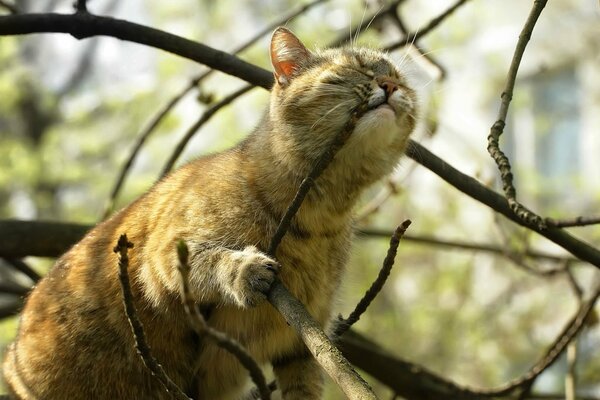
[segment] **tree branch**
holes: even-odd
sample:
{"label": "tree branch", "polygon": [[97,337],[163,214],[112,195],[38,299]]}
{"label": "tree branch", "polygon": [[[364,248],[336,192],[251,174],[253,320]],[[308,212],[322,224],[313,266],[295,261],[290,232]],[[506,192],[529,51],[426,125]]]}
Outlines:
{"label": "tree branch", "polygon": [[510,207],[516,215],[524,221],[527,225],[536,227],[539,231],[546,228],[546,224],[543,218],[542,218],[518,202],[516,198],[516,190],[512,182],[513,180],[510,163],[508,157],[499,149],[499,140],[504,128],[509,106],[512,99],[517,73],[526,47],[538,18],[546,4],[547,0],[534,0],[533,7],[522,30],[510,65],[505,88],[501,96],[501,103],[496,122],[492,125],[488,139],[488,145],[487,150],[496,163],[500,172],[503,185],[503,190],[508,201]]}
{"label": "tree branch", "polygon": [[189,286],[189,274],[190,268],[188,262],[188,247],[183,241],[179,241],[177,247],[177,251],[179,262],[178,268],[181,281],[181,295],[184,308],[191,326],[200,338],[207,337],[211,340],[218,346],[232,354],[248,371],[253,381],[256,385],[261,399],[268,400],[271,398],[271,391],[268,386],[263,373],[259,366],[243,346],[238,342],[224,333],[209,326],[197,305],[192,298]]}
{"label": "tree branch", "polygon": [[17,35],[39,33],[67,33],[78,39],[83,39],[95,36],[108,36],[157,48],[206,65],[210,67],[265,88],[269,89],[273,82],[272,73],[227,53],[173,34],[128,21],[85,13],[64,14],[52,13],[40,14],[11,15],[0,17],[0,35]]}
{"label": "tree branch", "polygon": [[138,318],[129,279],[128,268],[129,261],[128,256],[128,249],[133,247],[133,244],[127,240],[127,236],[124,234],[119,237],[118,242],[113,251],[119,255],[118,268],[118,274],[122,292],[124,309],[134,337],[136,349],[144,364],[151,372],[154,377],[162,384],[166,391],[172,393],[175,398],[179,400],[191,400],[166,374],[159,362],[151,355],[151,350],[147,342],[142,323]]}
{"label": "tree branch", "polygon": [[439,15],[431,20],[426,26],[421,29],[419,29],[412,33],[407,34],[403,39],[389,46],[384,50],[391,51],[408,45],[415,42],[424,36],[428,34],[440,25],[441,23],[469,0],[459,0]]}
{"label": "tree branch", "polygon": [[402,224],[398,226],[391,236],[389,247],[381,269],[377,278],[351,313],[348,318],[345,319],[340,316],[333,332],[333,337],[336,339],[342,335],[355,323],[356,323],[383,287],[393,267],[399,243],[412,221],[406,219]]}
{"label": "tree branch", "polygon": [[218,111],[255,87],[252,85],[246,85],[230,94],[204,111],[201,117],[190,127],[186,133],[178,143],[164,167],[161,174],[161,178],[163,177],[171,170],[187,144],[198,130],[215,115]]}
{"label": "tree branch", "polygon": [[[268,294],[268,300],[282,315],[286,320],[298,333],[311,353],[322,368],[342,390],[349,399],[363,400],[378,399],[369,386],[352,367],[308,312],[301,302],[290,293],[280,280],[276,279]],[[361,104],[352,112],[348,122],[333,139],[331,143],[315,163],[309,173],[300,185],[295,196],[282,217],[268,247],[267,254],[274,257],[277,249],[288,229],[292,220],[315,181],[327,167],[352,133],[357,122],[368,109],[367,102]]]}
{"label": "tree branch", "polygon": [[515,215],[505,198],[494,191],[484,186],[475,179],[459,171],[441,159],[419,144],[411,140],[406,152],[408,156],[428,169],[459,190],[478,201],[484,204],[518,224],[529,228],[562,247],[578,258],[600,268],[600,251],[587,243],[570,235],[562,229],[549,227],[543,230],[527,225],[522,219]]}

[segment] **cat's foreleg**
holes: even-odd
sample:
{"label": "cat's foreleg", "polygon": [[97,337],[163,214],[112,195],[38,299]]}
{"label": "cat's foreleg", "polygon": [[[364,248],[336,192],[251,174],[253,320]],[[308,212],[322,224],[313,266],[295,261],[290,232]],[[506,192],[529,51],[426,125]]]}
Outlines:
{"label": "cat's foreleg", "polygon": [[194,244],[190,243],[190,286],[197,301],[201,302],[206,300],[234,304],[242,308],[254,306],[266,299],[266,295],[279,269],[279,264],[253,246],[248,246],[241,250],[235,250],[209,243]]}

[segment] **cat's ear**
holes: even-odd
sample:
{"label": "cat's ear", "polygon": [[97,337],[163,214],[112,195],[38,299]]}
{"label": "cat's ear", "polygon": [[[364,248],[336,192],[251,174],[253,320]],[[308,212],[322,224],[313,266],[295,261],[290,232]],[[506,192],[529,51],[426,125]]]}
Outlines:
{"label": "cat's ear", "polygon": [[298,69],[300,64],[311,56],[310,52],[292,32],[283,27],[279,27],[274,32],[272,36],[270,48],[271,61],[274,69],[274,73],[277,83],[285,87],[289,82],[294,72]]}

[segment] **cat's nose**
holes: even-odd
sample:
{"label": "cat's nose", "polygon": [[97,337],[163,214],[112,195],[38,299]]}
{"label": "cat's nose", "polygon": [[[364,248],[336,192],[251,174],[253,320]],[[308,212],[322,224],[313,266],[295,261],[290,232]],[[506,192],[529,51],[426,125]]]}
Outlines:
{"label": "cat's nose", "polygon": [[399,89],[399,84],[390,78],[385,77],[383,78],[378,79],[378,84],[384,91],[386,95],[386,98],[389,98],[393,93],[394,92]]}

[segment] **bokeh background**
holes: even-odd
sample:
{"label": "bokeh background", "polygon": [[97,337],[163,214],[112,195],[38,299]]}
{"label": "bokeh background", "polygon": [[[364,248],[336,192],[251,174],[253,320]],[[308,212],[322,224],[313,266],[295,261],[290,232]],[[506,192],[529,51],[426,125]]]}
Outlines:
{"label": "bokeh background", "polygon": [[[413,220],[408,237],[401,242],[395,268],[385,288],[355,327],[394,354],[461,384],[479,387],[497,386],[525,372],[539,358],[580,304],[570,275],[586,297],[599,273],[593,266],[572,260],[560,248],[507,220],[453,188],[414,161],[405,158],[392,176],[368,191],[358,209],[357,227],[388,232],[406,218]],[[95,223],[103,218],[115,180],[145,125],[174,97],[206,69],[202,66],[159,50],[108,38],[77,40],[63,33],[0,38],[0,218]],[[590,0],[552,0],[544,10],[524,56],[501,145],[512,162],[519,199],[541,215],[558,218],[600,214],[600,3]],[[486,151],[488,131],[495,119],[513,49],[533,1],[515,0],[471,0],[418,42],[422,52],[407,46],[390,52],[410,77],[421,96],[422,120],[413,138],[463,172],[500,191],[497,168]],[[228,52],[285,14],[308,2],[280,0],[224,1],[89,0],[89,11],[159,28]],[[119,209],[153,185],[179,139],[209,105],[244,85],[244,81],[216,72],[189,91],[147,141],[136,160],[115,203]],[[286,24],[311,48],[324,47],[336,40],[350,38],[350,27],[380,11],[389,2],[373,0],[323,0]],[[268,92],[257,87],[221,111],[192,138],[179,162],[234,146],[254,128],[268,100]],[[372,234],[357,236],[336,312],[348,314],[375,277],[387,250],[388,238]],[[600,398],[600,328],[592,321],[577,340],[576,385],[579,395]],[[409,31],[417,32],[454,2],[443,0],[407,0],[397,9]],[[381,48],[394,44],[404,36],[392,18],[379,18],[357,37],[358,44]],[[567,363],[564,356],[535,382],[535,393],[563,394]],[[16,2],[22,12],[72,12],[72,0],[29,0]],[[268,34],[240,54],[243,59],[269,69]],[[17,316],[4,317],[0,322],[0,349],[4,348],[16,332]],[[600,228],[592,226],[571,229],[573,233],[598,247]],[[0,280],[30,285],[26,279],[0,263]],[[51,259],[30,257],[25,260],[43,275],[52,264]],[[0,294],[0,309],[21,302],[18,295]],[[387,388],[371,380],[382,399],[393,395]],[[343,398],[339,391],[329,383],[327,399]],[[551,254],[556,259],[525,256],[531,250]],[[455,242],[474,244],[474,250],[457,247]],[[543,273],[568,266],[569,273]]]}

